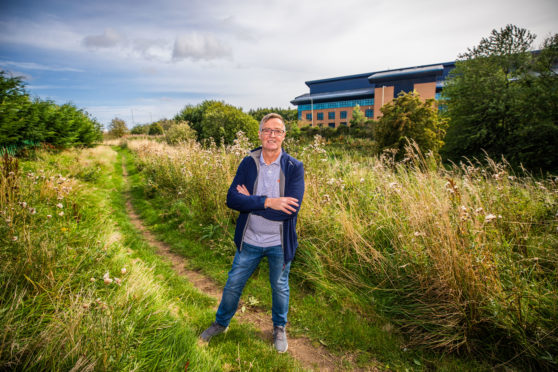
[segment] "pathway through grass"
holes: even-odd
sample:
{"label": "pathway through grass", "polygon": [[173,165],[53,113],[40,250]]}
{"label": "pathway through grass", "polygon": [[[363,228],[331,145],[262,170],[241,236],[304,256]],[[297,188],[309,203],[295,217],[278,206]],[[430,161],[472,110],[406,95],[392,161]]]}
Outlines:
{"label": "pathway through grass", "polygon": [[[223,288],[210,278],[196,271],[188,269],[188,261],[182,256],[173,252],[169,245],[157,239],[143,224],[140,217],[135,211],[131,202],[131,197],[128,191],[126,206],[127,212],[133,225],[138,229],[149,244],[156,248],[157,253],[169,260],[178,275],[186,277],[197,289],[219,301]],[[307,337],[289,337],[289,347],[288,352],[306,368],[323,371],[347,369],[347,358],[341,360],[329,352],[323,347],[314,345]],[[254,326],[259,330],[258,336],[268,342],[272,343],[272,331],[270,323],[270,315],[262,308],[252,306],[246,307],[241,299],[240,309],[235,316],[236,321]],[[122,169],[124,178],[127,182],[128,175],[123,156]],[[350,370],[362,370],[351,363]]]}

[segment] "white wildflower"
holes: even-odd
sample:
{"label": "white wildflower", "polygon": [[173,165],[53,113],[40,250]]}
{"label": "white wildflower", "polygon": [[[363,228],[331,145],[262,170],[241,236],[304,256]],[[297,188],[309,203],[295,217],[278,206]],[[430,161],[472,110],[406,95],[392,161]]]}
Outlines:
{"label": "white wildflower", "polygon": [[121,285],[121,279],[117,278],[116,276],[114,279],[114,280],[116,284]]}
{"label": "white wildflower", "polygon": [[489,214],[485,216],[485,223],[489,223],[495,219],[497,218],[497,216],[493,214]]}
{"label": "white wildflower", "polygon": [[121,270],[122,275],[123,274],[126,274],[127,270],[124,266]]}
{"label": "white wildflower", "polygon": [[55,207],[62,208],[63,208],[63,205],[60,203],[59,203],[55,205],[57,206]]}
{"label": "white wildflower", "polygon": [[362,177],[360,180],[361,183],[364,183],[365,181],[364,177],[363,179]]}
{"label": "white wildflower", "polygon": [[476,209],[475,208],[475,213],[477,213],[477,214],[482,212],[484,210],[482,209],[484,208],[480,207]]}
{"label": "white wildflower", "polygon": [[12,241],[17,241],[18,239],[18,237],[17,236],[13,236],[12,239]]}
{"label": "white wildflower", "polygon": [[52,215],[48,214],[50,215],[47,215],[47,218],[50,219],[52,218]]}
{"label": "white wildflower", "polygon": [[93,277],[91,277],[90,280],[91,282],[95,282],[96,279]]}
{"label": "white wildflower", "polygon": [[62,211],[57,214],[60,216],[64,216],[64,212]]}

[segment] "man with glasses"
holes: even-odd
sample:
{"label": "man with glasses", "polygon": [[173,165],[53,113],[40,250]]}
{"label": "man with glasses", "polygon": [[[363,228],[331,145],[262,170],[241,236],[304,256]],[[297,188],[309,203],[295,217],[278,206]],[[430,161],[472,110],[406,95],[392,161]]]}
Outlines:
{"label": "man with glasses", "polygon": [[269,266],[269,278],[272,290],[272,313],[274,346],[279,353],[285,352],[288,347],[285,329],[289,304],[289,288],[288,279],[291,263],[298,245],[296,230],[297,217],[304,192],[304,173],[303,164],[283,151],[281,147],[286,132],[283,118],[278,114],[272,113],[265,116],[260,123],[259,136],[262,146],[254,150],[242,160],[227,195],[227,206],[240,212],[237,222],[234,239],[237,249],[217,313],[215,322],[201,334],[200,338],[207,343],[214,336],[226,331],[230,322],[236,311],[243,288],[263,257],[267,257]]}

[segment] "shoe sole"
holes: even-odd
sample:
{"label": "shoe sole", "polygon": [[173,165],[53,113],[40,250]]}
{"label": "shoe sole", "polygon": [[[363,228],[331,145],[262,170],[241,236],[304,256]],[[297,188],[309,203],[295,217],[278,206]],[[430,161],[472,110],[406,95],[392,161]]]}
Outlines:
{"label": "shoe sole", "polygon": [[278,353],[282,354],[283,353],[287,352],[288,348],[288,344],[287,347],[284,349],[286,350],[280,351],[276,349]]}

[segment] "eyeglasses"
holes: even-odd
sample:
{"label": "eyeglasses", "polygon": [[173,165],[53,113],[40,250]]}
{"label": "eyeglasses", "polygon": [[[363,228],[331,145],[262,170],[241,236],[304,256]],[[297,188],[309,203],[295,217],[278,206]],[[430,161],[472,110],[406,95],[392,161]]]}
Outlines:
{"label": "eyeglasses", "polygon": [[285,130],[279,129],[264,128],[260,131],[264,134],[269,136],[270,135],[273,133],[274,135],[279,136],[285,133]]}

